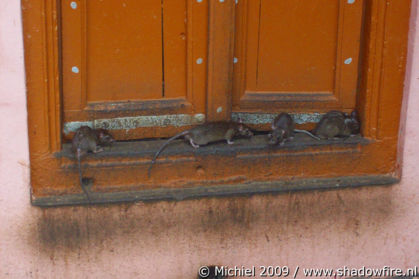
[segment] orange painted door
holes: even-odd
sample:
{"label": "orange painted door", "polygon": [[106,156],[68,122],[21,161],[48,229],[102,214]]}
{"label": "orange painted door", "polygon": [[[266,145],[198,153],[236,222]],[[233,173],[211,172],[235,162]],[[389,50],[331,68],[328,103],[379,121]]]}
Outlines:
{"label": "orange painted door", "polygon": [[89,123],[118,131],[132,131],[128,133],[119,133],[119,139],[159,136],[170,132],[180,123],[188,125],[205,121],[205,102],[207,39],[207,6],[196,1],[186,0],[173,1],[163,0],[61,0],[61,20],[63,100],[65,133],[69,133],[82,124]]}
{"label": "orange painted door", "polygon": [[[111,129],[118,139],[134,139],[169,136],[192,125],[203,123],[206,119],[208,100],[219,99],[226,100],[227,108],[220,107],[220,111],[268,113],[276,113],[280,111],[301,112],[322,112],[332,109],[353,110],[356,102],[361,31],[364,1],[360,0],[241,0],[237,2],[235,14],[235,28],[233,89],[227,93],[208,90],[220,81],[207,79],[209,2],[188,0],[60,0],[64,133],[68,140],[76,128],[85,124]],[[225,28],[215,24],[212,28]]]}
{"label": "orange painted door", "polygon": [[239,0],[236,9],[236,24],[233,95],[233,112],[276,112],[280,110],[293,111],[321,112],[331,109],[351,109],[355,107],[357,88],[359,55],[363,7],[363,0],[316,0],[312,1],[300,0]]}

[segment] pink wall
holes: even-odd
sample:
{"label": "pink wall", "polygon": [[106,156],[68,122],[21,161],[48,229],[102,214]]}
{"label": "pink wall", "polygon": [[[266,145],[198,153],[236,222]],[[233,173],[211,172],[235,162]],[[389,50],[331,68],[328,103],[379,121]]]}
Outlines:
{"label": "pink wall", "polygon": [[417,4],[415,0],[414,18],[412,22],[406,92],[409,98],[404,105],[408,108],[405,132],[403,179],[401,184],[390,187],[370,187],[332,191],[314,191],[277,195],[261,195],[252,197],[218,198],[172,202],[146,203],[91,207],[71,207],[51,209],[32,207],[29,202],[29,168],[20,4],[18,0],[0,0],[0,116],[0,259],[0,278],[195,278],[197,267],[207,263],[230,265],[282,265],[306,267],[381,267],[385,265],[403,268],[419,265],[419,180],[419,124],[419,94],[413,94],[419,91],[419,35],[416,31],[419,21],[416,15]]}

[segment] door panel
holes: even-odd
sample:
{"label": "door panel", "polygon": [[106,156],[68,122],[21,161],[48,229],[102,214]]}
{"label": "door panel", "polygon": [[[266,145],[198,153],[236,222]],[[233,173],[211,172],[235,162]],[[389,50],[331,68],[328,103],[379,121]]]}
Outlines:
{"label": "door panel", "polygon": [[[144,116],[173,115],[182,114],[184,119],[193,119],[198,114],[201,122],[205,113],[205,103],[207,36],[207,5],[190,0],[179,1],[159,0],[81,0],[75,1],[61,0],[61,29],[62,51],[63,93],[64,119],[65,127],[77,127],[70,124],[77,122],[82,123],[96,121],[108,122],[114,118]],[[157,136],[165,129],[156,120],[159,132],[148,136]],[[124,127],[130,129],[142,126],[142,120],[135,119],[137,126]],[[198,58],[202,58],[202,64],[194,63]],[[141,131],[141,137],[147,137],[147,132]],[[116,129],[125,129],[121,123]]]}
{"label": "door panel", "polygon": [[279,108],[291,110],[310,110],[317,111],[333,108],[338,109],[353,108],[355,104],[358,75],[358,61],[363,3],[359,0],[353,2],[349,1],[322,0],[310,1],[298,0],[286,1],[264,0],[254,1],[244,0],[239,2],[236,13],[236,31],[235,54],[237,61],[234,68],[233,103],[233,111],[253,111],[274,112]]}
{"label": "door panel", "polygon": [[[262,1],[260,2],[259,45],[257,56],[256,81],[255,87],[248,89],[272,92],[276,91],[285,92],[332,92],[333,88],[336,59],[335,51],[337,46],[336,37],[338,27],[337,16],[339,6],[337,0],[330,3],[322,3],[323,1],[294,1],[278,1],[274,4]],[[298,16],[292,11],[298,11]]]}
{"label": "door panel", "polygon": [[162,38],[156,34],[161,33],[162,15],[160,2],[151,0],[141,1],[132,0],[128,1],[112,1],[88,0],[83,2],[86,6],[85,14],[86,20],[84,26],[86,34],[86,66],[87,102],[119,101],[132,100],[157,99],[162,97]]}

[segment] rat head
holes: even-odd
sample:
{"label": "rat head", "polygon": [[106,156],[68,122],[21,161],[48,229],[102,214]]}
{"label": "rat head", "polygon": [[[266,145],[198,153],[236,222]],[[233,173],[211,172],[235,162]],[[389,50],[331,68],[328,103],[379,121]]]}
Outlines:
{"label": "rat head", "polygon": [[249,127],[244,124],[240,123],[239,122],[238,128],[238,132],[240,136],[250,137],[253,136],[253,133]]}
{"label": "rat head", "polygon": [[114,139],[112,136],[107,130],[100,128],[95,130],[96,134],[97,137],[100,145],[108,145],[112,144],[115,140]]}
{"label": "rat head", "polygon": [[352,134],[359,134],[360,132],[360,122],[358,116],[358,114],[356,110],[353,110],[350,115],[346,118],[345,119],[345,123],[349,130],[349,133]]}
{"label": "rat head", "polygon": [[286,130],[280,129],[274,129],[270,135],[269,133],[269,144],[271,145],[275,145],[282,141],[284,137],[285,131]]}
{"label": "rat head", "polygon": [[350,115],[351,118],[354,119],[358,120],[359,118],[358,117],[358,113],[356,109],[352,111]]}

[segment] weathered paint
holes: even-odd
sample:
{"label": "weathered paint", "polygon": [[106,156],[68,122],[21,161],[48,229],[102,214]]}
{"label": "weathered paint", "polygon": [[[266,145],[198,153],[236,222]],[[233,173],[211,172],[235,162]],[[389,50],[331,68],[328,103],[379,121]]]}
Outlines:
{"label": "weathered paint", "polygon": [[[265,124],[272,123],[273,119],[279,114],[265,113],[252,113],[232,112],[232,121],[241,121],[246,124]],[[324,114],[320,113],[290,113],[294,120],[298,124],[303,124],[308,123],[319,122],[321,118]]]}
{"label": "weathered paint", "polygon": [[72,70],[73,73],[78,74],[79,72],[79,68],[77,66],[73,66],[71,70]]}
{"label": "weathered paint", "polygon": [[70,122],[64,123],[64,134],[66,134],[66,135],[72,132],[74,132],[79,128],[82,126],[89,126],[90,128],[94,128],[94,126],[93,121],[85,122],[77,121],[73,121],[75,122]]}
{"label": "weathered paint", "polygon": [[[125,117],[106,119],[99,119],[91,121],[82,122],[80,121],[68,122],[64,123],[64,134],[68,134],[75,131],[80,127],[84,125],[94,128],[103,128],[111,130],[128,130],[143,127],[156,127],[154,126],[164,127],[171,126],[178,127],[201,124],[205,122],[205,114],[199,114],[192,115],[184,114],[174,114],[172,115],[146,116]],[[271,123],[273,119],[277,116],[277,114],[261,113],[232,113],[232,121],[241,121],[247,124],[266,124]],[[291,113],[291,115],[294,119],[295,123],[300,124],[318,122],[324,114],[320,113]],[[223,107],[218,107],[216,112],[221,112]]]}
{"label": "weathered paint", "polygon": [[124,117],[115,118],[107,119],[99,119],[91,121],[82,122],[78,121],[64,123],[64,133],[68,134],[75,131],[80,127],[84,125],[94,128],[102,128],[110,130],[127,130],[139,128],[144,127],[165,127],[169,126],[180,127],[184,126],[200,124],[205,122],[205,114],[197,114],[193,115],[185,114],[174,114],[172,115],[146,116]]}
{"label": "weathered paint", "polygon": [[406,106],[405,140],[402,183],[389,187],[370,187],[329,191],[316,191],[247,197],[210,198],[177,202],[139,203],[103,206],[40,209],[29,204],[28,141],[22,41],[20,1],[0,1],[0,115],[13,115],[12,123],[10,117],[0,119],[0,278],[133,278],[195,278],[199,265],[214,264],[234,266],[285,265],[293,269],[300,265],[300,275],[303,267],[381,267],[385,265],[402,268],[414,267],[419,261],[418,246],[419,186],[418,182],[419,134],[419,94],[419,35],[416,31],[419,25],[416,15],[417,1],[414,2],[409,58],[410,67],[406,79],[406,91],[409,96]]}

